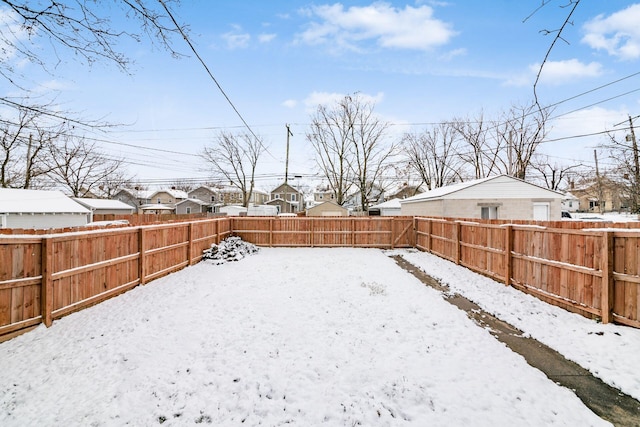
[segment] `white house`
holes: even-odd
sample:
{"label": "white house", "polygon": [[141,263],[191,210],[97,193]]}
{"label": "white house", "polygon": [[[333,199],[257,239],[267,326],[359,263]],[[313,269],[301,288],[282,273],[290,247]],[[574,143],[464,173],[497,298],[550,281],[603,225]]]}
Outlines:
{"label": "white house", "polygon": [[48,229],[83,226],[90,222],[92,212],[59,191],[32,190],[22,189],[8,189],[0,188],[0,228]]}
{"label": "white house", "polygon": [[561,202],[563,197],[562,193],[544,188],[507,175],[499,175],[455,184],[434,189],[400,201],[402,215],[413,216],[426,216],[460,218],[548,220],[561,220]]}
{"label": "white house", "polygon": [[563,196],[562,203],[562,207],[564,211],[573,212],[577,212],[580,206],[580,199],[569,192],[565,192]]}
{"label": "white house", "polygon": [[375,215],[386,216],[401,216],[401,206],[399,198],[394,198],[392,199],[376,205],[371,206],[369,209],[369,215],[371,216]]}
{"label": "white house", "polygon": [[127,203],[117,200],[85,198],[72,198],[79,204],[92,211],[92,214],[104,214],[127,215],[135,213],[137,209]]}

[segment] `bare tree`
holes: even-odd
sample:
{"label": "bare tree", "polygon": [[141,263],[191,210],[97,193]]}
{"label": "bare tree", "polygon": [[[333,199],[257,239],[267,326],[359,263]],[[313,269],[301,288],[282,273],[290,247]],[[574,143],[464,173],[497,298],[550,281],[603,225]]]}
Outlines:
{"label": "bare tree", "polygon": [[492,128],[485,120],[483,111],[476,115],[478,116],[465,119],[456,118],[450,122],[452,126],[461,137],[461,143],[458,147],[458,155],[463,162],[473,170],[473,175],[475,179],[483,178],[489,176],[499,170],[500,166],[500,158],[499,154],[501,150],[500,142],[500,138],[492,138],[490,130],[495,128],[495,124]]}
{"label": "bare tree", "polygon": [[568,178],[574,175],[577,169],[583,167],[583,164],[563,165],[556,162],[553,164],[548,155],[540,155],[539,156],[535,156],[530,165],[532,169],[540,173],[542,181],[547,188],[556,191],[560,191],[565,184],[569,182]]}
{"label": "bare tree", "polygon": [[83,197],[95,190],[110,177],[121,170],[122,160],[111,158],[102,153],[94,143],[90,143],[86,139],[66,136],[62,143],[50,146],[49,157],[50,171],[48,175],[55,183],[68,189],[72,196]]}
{"label": "bare tree", "polygon": [[46,161],[46,156],[51,146],[59,136],[65,132],[68,127],[64,124],[48,124],[52,122],[37,111],[20,107],[17,111],[17,118],[4,120],[0,123],[0,186],[29,189],[38,186],[39,181],[51,170]]}
{"label": "bare tree", "polygon": [[258,162],[262,153],[266,150],[260,137],[249,133],[244,133],[237,135],[222,131],[217,135],[213,144],[204,148],[202,157],[210,166],[215,178],[225,180],[242,192],[242,206],[248,207],[255,185],[255,173]]}
{"label": "bare tree", "polygon": [[540,109],[534,104],[526,106],[513,105],[509,111],[504,114],[500,125],[496,127],[497,139],[503,141],[497,145],[506,149],[506,161],[508,174],[523,180],[526,178],[527,170],[530,166],[534,155],[547,134],[546,123],[551,111],[547,109]]}
{"label": "bare tree", "polygon": [[68,0],[50,0],[28,1],[0,0],[2,19],[0,34],[3,58],[0,62],[0,79],[20,90],[24,98],[20,99],[0,93],[0,103],[12,109],[27,110],[58,122],[92,128],[109,127],[102,121],[83,118],[76,113],[61,110],[50,104],[35,104],[28,101],[29,88],[33,86],[32,73],[25,74],[23,64],[33,64],[54,77],[59,65],[72,59],[89,66],[97,62],[109,63],[126,72],[130,70],[133,61],[119,49],[119,43],[126,39],[141,42],[144,37],[167,50],[174,56],[180,56],[172,45],[173,37],[186,31],[175,23],[167,5],[178,3],[178,0],[160,0],[151,2],[143,0],[108,1]]}
{"label": "bare tree", "polygon": [[337,204],[344,204],[352,187],[357,189],[359,208],[366,212],[371,201],[375,199],[380,191],[379,187],[383,172],[389,167],[388,161],[395,153],[395,145],[387,141],[388,124],[374,114],[374,103],[366,100],[359,94],[345,96],[332,107],[320,106],[312,119],[311,131],[307,133],[307,139],[312,145],[316,153],[316,162],[321,172],[328,181],[330,187],[335,194]]}
{"label": "bare tree", "polygon": [[603,144],[601,148],[607,150],[609,159],[611,160],[614,166],[613,171],[618,178],[617,180],[623,189],[629,201],[631,211],[634,213],[640,213],[640,172],[638,147],[632,119],[629,117],[630,131],[624,138],[618,138],[615,133],[609,132],[609,143]]}
{"label": "bare tree", "polygon": [[419,133],[408,133],[403,136],[402,143],[403,152],[411,168],[416,171],[429,190],[447,185],[454,181],[463,179],[461,173],[463,160],[457,153],[457,132],[452,123],[442,123],[430,129],[426,129]]}
{"label": "bare tree", "polygon": [[311,129],[306,135],[306,139],[310,142],[315,152],[315,162],[320,172],[327,179],[329,187],[335,196],[336,204],[343,205],[346,201],[353,183],[349,176],[352,157],[352,144],[350,138],[350,124],[345,114],[345,102],[330,107],[319,105],[311,120]]}

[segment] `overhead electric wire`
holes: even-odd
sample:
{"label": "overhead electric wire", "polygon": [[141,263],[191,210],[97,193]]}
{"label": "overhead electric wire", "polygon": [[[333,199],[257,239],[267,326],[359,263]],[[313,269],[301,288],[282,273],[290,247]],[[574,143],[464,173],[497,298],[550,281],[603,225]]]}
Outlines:
{"label": "overhead electric wire", "polygon": [[173,15],[163,0],[157,0],[163,7],[171,20],[189,47],[206,71],[209,76],[218,88],[231,107],[251,134],[260,144],[265,151],[275,159],[277,160],[262,143],[261,139],[257,136],[249,125],[245,120],[229,97],[223,89],[195,48],[186,34],[177,22]]}

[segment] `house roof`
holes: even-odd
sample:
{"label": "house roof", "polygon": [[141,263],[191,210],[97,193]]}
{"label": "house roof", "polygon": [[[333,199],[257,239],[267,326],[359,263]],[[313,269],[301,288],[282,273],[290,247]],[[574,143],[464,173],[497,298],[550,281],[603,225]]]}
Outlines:
{"label": "house roof", "polygon": [[311,210],[319,207],[328,205],[337,210],[344,211],[348,211],[348,209],[334,202],[330,201],[325,201],[320,203],[319,203],[308,209],[309,210]]}
{"label": "house roof", "polygon": [[114,209],[126,210],[131,211],[136,209],[130,205],[125,203],[118,200],[104,199],[80,198],[73,198],[73,200],[90,209],[109,209],[116,210]]}
{"label": "house roof", "polygon": [[17,189],[0,189],[0,213],[72,213],[89,214],[89,210],[57,190],[39,190]]}
{"label": "house roof", "polygon": [[153,198],[156,194],[161,193],[166,193],[170,195],[175,199],[186,199],[189,197],[187,192],[181,190],[171,189],[162,189],[154,192],[149,198]]}
{"label": "house roof", "polygon": [[195,198],[189,198],[176,203],[176,205],[179,205],[187,202],[191,202],[202,206],[207,206],[211,204]]}
{"label": "house roof", "polygon": [[133,197],[133,198],[140,199],[148,199],[155,192],[152,190],[139,190],[127,188],[121,188],[116,194],[123,192],[127,193]]}
{"label": "house roof", "polygon": [[370,207],[371,210],[371,208],[378,209],[391,209],[395,208],[399,209],[401,208],[401,204],[400,203],[401,199],[395,198],[384,202]]}
{"label": "house roof", "polygon": [[[508,175],[498,175],[454,184],[453,184],[431,190],[408,198],[400,201],[401,204],[406,203],[410,203],[444,198],[458,192],[482,185],[494,181],[502,181],[502,183],[510,181],[519,185],[540,191],[541,190],[545,192],[552,193],[557,197],[562,197],[562,193],[539,186]],[[527,197],[520,191],[521,187],[518,192],[510,195],[504,193],[504,188],[501,188],[501,193],[494,196],[494,198],[514,198],[515,194],[518,198]]]}

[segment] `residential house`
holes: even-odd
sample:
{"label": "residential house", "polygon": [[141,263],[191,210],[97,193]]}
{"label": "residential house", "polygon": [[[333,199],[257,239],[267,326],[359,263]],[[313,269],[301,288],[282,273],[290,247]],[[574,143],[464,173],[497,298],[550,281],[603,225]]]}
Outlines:
{"label": "residential house", "polygon": [[[371,205],[383,202],[385,199],[385,192],[383,188],[379,185],[374,183],[370,183],[371,189],[368,196],[368,206],[365,206],[365,211],[368,211],[368,209]],[[345,203],[342,205],[352,210],[357,212],[362,210],[362,196],[360,190],[356,190],[347,197]]]}
{"label": "residential house", "polygon": [[271,199],[265,204],[279,207],[278,208],[278,214],[287,213],[293,213],[302,212],[304,208],[304,194],[287,183],[283,183],[271,191]]}
{"label": "residential house", "polygon": [[175,207],[176,204],[181,201],[189,198],[189,195],[185,191],[173,189],[163,189],[154,192],[149,198],[150,203],[155,204],[160,204]]}
{"label": "residential house", "polygon": [[626,210],[630,207],[630,202],[626,188],[622,185],[605,177],[601,177],[599,181],[595,180],[589,181],[577,186],[575,185],[570,190],[573,195],[579,199],[579,206],[578,211],[583,212],[617,212]]}
{"label": "residential house", "polygon": [[91,211],[65,195],[59,191],[54,191],[0,188],[0,228],[48,229],[83,226],[89,223],[91,219]]}
{"label": "residential house", "polygon": [[404,181],[401,185],[394,187],[388,188],[385,192],[385,200],[398,199],[405,199],[411,197],[424,192],[423,188],[418,185],[412,185]]}
{"label": "residential house", "polygon": [[176,204],[175,209],[175,213],[179,215],[181,214],[185,214],[208,213],[211,204],[196,198],[188,198],[177,203]]}
{"label": "residential house", "polygon": [[565,192],[563,195],[562,203],[562,210],[569,212],[578,212],[580,205],[580,199],[576,197],[576,196],[569,192]]}
{"label": "residential house", "polygon": [[434,189],[400,201],[402,215],[462,218],[548,220],[561,220],[561,202],[563,197],[562,193],[544,188],[507,175],[499,175],[455,184]]}
{"label": "residential house", "polygon": [[375,205],[371,206],[368,211],[370,216],[377,216],[375,215],[384,216],[401,216],[401,207],[400,203],[401,199],[397,198],[393,198],[395,199],[388,200],[382,203]]}
{"label": "residential house", "polygon": [[337,204],[332,201],[326,201],[318,204],[306,210],[306,216],[310,217],[313,216],[349,216],[349,210]]}
{"label": "residential house", "polygon": [[327,201],[331,201],[336,202],[336,197],[335,192],[331,189],[329,185],[319,185],[313,192],[313,200],[317,203],[321,203]]}
{"label": "residential house", "polygon": [[146,190],[133,189],[123,188],[116,192],[112,198],[112,200],[118,200],[131,206],[137,209],[139,209],[142,205],[146,205],[150,203],[150,198],[154,191]]}
{"label": "residential house", "polygon": [[88,198],[73,198],[75,201],[91,211],[92,215],[97,214],[129,215],[136,212],[137,208],[118,200]]}

